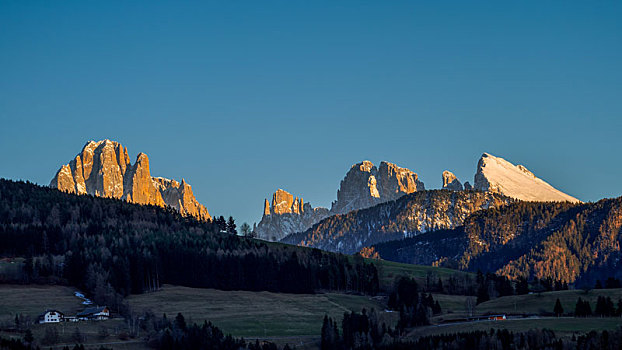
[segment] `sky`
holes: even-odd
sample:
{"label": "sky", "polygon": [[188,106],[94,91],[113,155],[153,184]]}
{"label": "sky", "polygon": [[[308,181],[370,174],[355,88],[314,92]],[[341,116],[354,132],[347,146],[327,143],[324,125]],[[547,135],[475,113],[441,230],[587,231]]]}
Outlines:
{"label": "sky", "polygon": [[351,165],[364,160],[389,161],[415,171],[428,188],[440,188],[442,170],[452,170],[462,182],[472,182],[478,159],[484,151],[524,166],[560,190],[587,202],[622,195],[622,20],[622,2],[618,1],[264,1],[0,1],[0,177],[27,180],[47,186],[59,167],[74,158],[88,140],[113,139],[127,147],[133,163],[139,151],[149,155],[152,176],[184,179],[192,185],[195,196],[213,215],[234,216],[238,223],[260,221],[264,200],[280,187],[318,206],[331,206],[340,182]]}

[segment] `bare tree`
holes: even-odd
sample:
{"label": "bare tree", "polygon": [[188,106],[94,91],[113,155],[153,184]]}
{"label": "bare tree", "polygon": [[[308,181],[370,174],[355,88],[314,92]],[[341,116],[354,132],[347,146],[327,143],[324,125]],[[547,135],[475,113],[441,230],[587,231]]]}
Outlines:
{"label": "bare tree", "polygon": [[242,235],[246,237],[253,237],[253,232],[249,224],[245,222],[245,223],[242,224],[240,228]]}

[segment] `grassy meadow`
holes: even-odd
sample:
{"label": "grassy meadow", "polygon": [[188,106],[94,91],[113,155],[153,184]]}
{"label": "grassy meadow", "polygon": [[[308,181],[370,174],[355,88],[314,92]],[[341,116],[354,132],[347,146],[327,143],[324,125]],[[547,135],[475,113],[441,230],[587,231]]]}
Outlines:
{"label": "grassy meadow", "polygon": [[622,298],[622,289],[596,289],[586,292],[583,290],[568,290],[529,294],[525,295],[509,296],[495,299],[482,303],[476,307],[476,312],[481,314],[490,313],[510,313],[533,314],[552,313],[557,298],[559,298],[565,313],[574,312],[576,303],[579,297],[590,302],[593,311],[594,310],[598,296],[610,297],[616,306],[619,299]]}
{"label": "grassy meadow", "polygon": [[173,317],[180,311],[189,321],[200,323],[207,319],[226,332],[236,336],[253,337],[320,335],[322,321],[325,314],[340,320],[345,312],[355,311],[359,312],[364,308],[369,309],[374,308],[382,319],[389,325],[394,323],[398,314],[384,312],[383,302],[376,298],[365,296],[330,293],[320,294],[291,294],[264,292],[234,291],[225,291],[210,289],[200,289],[168,285],[164,285],[158,292],[131,296],[127,299],[135,311],[151,311],[159,316],[166,312],[168,317]]}

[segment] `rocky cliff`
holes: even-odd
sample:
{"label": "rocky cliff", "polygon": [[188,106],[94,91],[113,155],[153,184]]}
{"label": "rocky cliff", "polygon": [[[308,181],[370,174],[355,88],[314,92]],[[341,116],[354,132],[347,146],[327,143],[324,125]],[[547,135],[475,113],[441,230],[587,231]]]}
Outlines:
{"label": "rocky cliff", "polygon": [[396,199],[404,195],[425,189],[424,184],[418,180],[418,175],[409,169],[398,167],[397,165],[382,161],[379,168],[367,160],[352,166],[341,183],[337,195],[337,199],[332,205],[331,210],[331,214],[340,214],[359,209],[371,207],[377,204]]}
{"label": "rocky cliff", "polygon": [[271,204],[266,198],[264,205],[264,213],[262,219],[255,229],[255,233],[258,238],[266,240],[276,241],[281,239],[292,232],[299,232],[307,230],[313,225],[329,215],[328,209],[324,208],[313,208],[310,203],[304,203],[304,199],[296,197],[284,190],[278,189],[273,195]]}
{"label": "rocky cliff", "polygon": [[454,174],[447,170],[442,173],[442,189],[447,189],[455,191],[460,191],[464,189],[462,184],[461,183]]}
{"label": "rocky cliff", "polygon": [[267,198],[264,203],[263,217],[255,230],[257,237],[268,240],[279,240],[289,234],[305,231],[315,224],[328,216],[370,207],[388,201],[394,200],[406,194],[424,190],[424,184],[418,179],[418,175],[410,170],[388,162],[381,162],[378,168],[372,163],[368,161],[364,161],[351,167],[341,182],[337,194],[337,200],[333,203],[330,211],[325,208],[313,208],[304,203],[302,198],[295,197],[287,192],[279,189],[273,196],[271,205]]}
{"label": "rocky cliff", "polygon": [[[337,200],[333,202],[329,212],[315,217],[321,219],[327,216],[344,214],[400,199],[404,196],[425,191],[424,185],[413,171],[382,161],[379,167],[368,161],[364,161],[351,167],[342,181],[337,194]],[[534,175],[521,165],[515,166],[504,159],[485,153],[478,162],[474,189],[489,194],[496,194],[526,201],[563,201],[578,202],[578,200],[557,190]],[[307,245],[344,252],[350,252],[357,247],[359,241],[363,242],[388,238],[365,228],[362,232],[357,231],[359,226],[349,222],[343,226],[333,226],[330,230],[342,231],[343,236],[338,239],[332,234],[323,234],[313,233],[311,237],[305,237],[309,232],[295,231],[302,227],[311,228],[316,222],[309,221],[303,225],[294,223],[300,216],[288,217],[281,226],[272,216],[272,230],[279,233],[275,235],[265,234],[268,238],[297,233],[291,237],[285,238],[285,242]],[[473,187],[467,182],[463,185],[451,171],[443,171],[442,176],[442,189],[470,193]],[[442,218],[442,206],[437,200],[442,196],[432,195],[431,202],[417,210],[423,218]],[[450,224],[428,225],[422,218],[422,226],[407,232],[423,232],[435,229],[450,227],[466,217],[461,214],[459,220],[449,219]],[[293,205],[293,197],[286,200],[278,200],[287,208]],[[473,206],[464,213],[472,213],[480,209],[480,206]],[[387,221],[387,227],[394,227],[396,223]],[[436,222],[442,222],[443,220],[432,219]],[[458,204],[458,208],[463,208],[463,204]],[[364,235],[377,237],[372,239]],[[390,234],[399,235],[396,231]],[[447,205],[453,205],[450,201]],[[277,204],[273,201],[273,206]]]}
{"label": "rocky cliff", "polygon": [[471,214],[484,209],[503,206],[515,200],[499,194],[474,191],[451,191],[429,190],[415,192],[401,197],[394,201],[390,201],[365,209],[328,217],[304,232],[295,233],[284,238],[282,242],[350,254],[358,251],[363,247],[381,242],[415,236],[428,231],[453,228],[463,224],[464,220]]}
{"label": "rocky cliff", "polygon": [[66,192],[80,194],[89,194],[97,196],[122,199],[132,203],[162,206],[168,205],[178,210],[185,215],[190,215],[203,220],[211,218],[207,209],[196,200],[190,186],[183,179],[181,183],[174,180],[152,177],[150,173],[149,160],[146,154],[139,153],[135,162],[132,166],[126,149],[120,143],[108,140],[89,141],[70,163],[62,166],[51,181],[50,186]]}
{"label": "rocky cliff", "polygon": [[579,200],[556,189],[543,180],[538,178],[524,166],[520,165],[516,166],[502,158],[484,153],[478,163],[477,170],[474,180],[474,189],[502,194],[507,196],[526,201],[567,201],[575,203],[580,201]]}

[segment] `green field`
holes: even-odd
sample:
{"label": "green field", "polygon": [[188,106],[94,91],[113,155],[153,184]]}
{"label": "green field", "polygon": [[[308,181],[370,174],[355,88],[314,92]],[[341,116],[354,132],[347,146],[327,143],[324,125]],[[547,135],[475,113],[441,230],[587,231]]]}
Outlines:
{"label": "green field", "polygon": [[[103,343],[115,349],[141,349],[145,348],[141,341],[132,340],[124,341],[119,340],[119,334],[127,333],[127,326],[123,319],[115,319],[104,321],[97,321],[51,324],[36,324],[37,317],[47,309],[56,309],[67,315],[74,315],[86,307],[81,304],[82,300],[74,296],[75,288],[62,286],[24,285],[0,285],[0,321],[3,325],[10,326],[14,324],[15,315],[20,314],[29,317],[33,324],[31,328],[36,341],[40,342],[43,338],[47,328],[57,328],[59,336],[59,344],[73,344],[72,336],[77,326],[86,338],[86,344],[98,344]],[[22,333],[0,333],[7,337],[22,337]],[[102,328],[106,329],[108,337],[101,337],[99,333]],[[50,346],[44,346],[47,350]]]}
{"label": "green field", "polygon": [[514,296],[510,296],[494,299],[478,305],[476,309],[476,313],[518,313],[531,314],[552,313],[557,298],[559,298],[565,313],[574,312],[575,306],[578,298],[580,297],[585,300],[589,300],[591,304],[592,310],[594,310],[598,296],[610,297],[617,307],[618,299],[622,298],[622,289],[599,289],[597,290],[591,290],[587,293],[582,290],[571,290],[548,292],[537,294],[533,294]]}
{"label": "green field", "polygon": [[4,285],[0,284],[0,320],[13,319],[17,313],[30,316],[34,320],[47,309],[56,309],[68,315],[74,315],[86,307],[81,304],[81,300],[73,295],[75,288],[63,286],[27,285]]}
{"label": "green field", "polygon": [[[466,303],[466,299],[471,298],[475,301],[475,297],[470,296],[456,295],[437,294],[433,294],[434,300],[438,301],[441,307],[442,313],[443,315],[452,314],[456,314],[461,315],[466,313],[465,305]],[[445,318],[450,318],[449,316]]]}
{"label": "green field", "polygon": [[417,328],[413,329],[407,336],[411,337],[461,332],[466,332],[478,330],[485,331],[492,329],[505,329],[516,332],[525,331],[544,328],[552,330],[558,335],[567,336],[574,334],[583,334],[592,330],[614,330],[622,325],[622,319],[618,318],[580,318],[564,317],[560,318],[550,317],[545,318],[530,319],[519,319],[515,320],[511,319],[503,321],[488,321],[464,323],[447,325],[436,325]]}
{"label": "green field", "polygon": [[159,316],[164,313],[173,318],[179,311],[191,322],[202,322],[207,319],[226,332],[236,336],[253,337],[280,336],[320,335],[322,321],[325,314],[340,320],[344,312],[355,311],[360,312],[362,308],[370,309],[374,308],[379,314],[381,318],[391,325],[395,323],[396,313],[385,313],[382,301],[365,296],[330,293],[320,294],[287,294],[266,292],[226,291],[210,289],[201,289],[166,285],[158,292],[131,296],[127,299],[134,310],[138,312],[150,310]]}
{"label": "green field", "polygon": [[445,268],[400,263],[383,260],[375,260],[369,259],[366,261],[375,263],[379,273],[381,289],[386,290],[391,289],[397,277],[405,276],[415,278],[419,283],[424,283],[428,275],[434,276],[436,279],[440,278],[444,280],[452,276],[458,276],[469,275],[475,278],[474,274],[462,271]]}
{"label": "green field", "polygon": [[[477,330],[488,330],[492,328],[507,329],[511,331],[525,331],[544,328],[550,329],[562,335],[568,335],[588,332],[592,330],[612,330],[622,326],[622,318],[601,318],[597,317],[585,318],[563,317],[545,317],[518,319],[510,319],[503,321],[488,321],[451,324],[440,324],[443,320],[460,318],[466,316],[465,304],[468,297],[464,296],[434,295],[441,305],[444,313],[440,316],[434,317],[432,321],[435,325],[412,330],[409,336],[416,336],[470,331]],[[531,314],[552,313],[557,298],[559,298],[565,312],[574,312],[576,302],[579,297],[585,300],[589,300],[594,310],[598,296],[610,297],[617,306],[618,298],[622,298],[622,289],[600,289],[587,292],[580,290],[567,290],[497,298],[476,306],[475,315],[488,314]]]}

